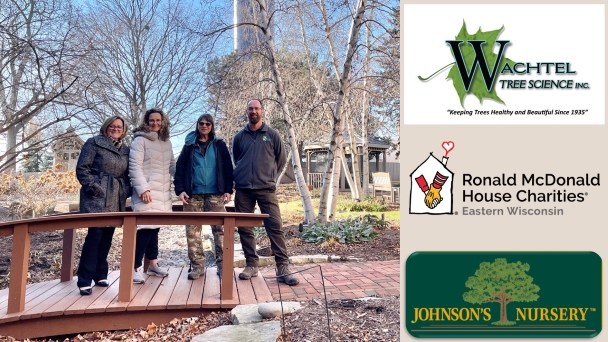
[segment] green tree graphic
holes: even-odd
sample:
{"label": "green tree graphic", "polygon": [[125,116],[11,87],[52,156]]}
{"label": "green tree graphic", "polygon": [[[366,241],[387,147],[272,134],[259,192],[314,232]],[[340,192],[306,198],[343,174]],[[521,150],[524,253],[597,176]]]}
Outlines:
{"label": "green tree graphic", "polygon": [[463,296],[464,301],[474,304],[480,304],[496,302],[500,304],[500,320],[494,323],[503,325],[516,324],[513,322],[509,322],[507,318],[507,305],[512,302],[529,302],[538,300],[540,287],[533,283],[533,278],[525,273],[530,270],[529,264],[518,261],[514,263],[507,263],[506,258],[497,258],[493,263],[487,262],[482,262],[476,271],[474,276],[469,277],[464,285],[471,290],[464,293]]}

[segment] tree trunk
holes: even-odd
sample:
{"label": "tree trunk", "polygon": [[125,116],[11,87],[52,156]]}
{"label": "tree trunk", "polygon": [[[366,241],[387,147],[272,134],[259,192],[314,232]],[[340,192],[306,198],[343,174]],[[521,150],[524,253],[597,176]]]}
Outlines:
{"label": "tree trunk", "polygon": [[351,198],[354,199],[358,199],[357,194],[356,183],[348,168],[348,164],[343,151],[341,152],[343,153],[341,157],[342,161],[342,167],[344,171],[346,180],[349,187],[351,191]]}
{"label": "tree trunk", "polygon": [[[361,183],[359,163],[359,159],[357,151],[358,149],[356,140],[355,131],[353,127],[353,123],[352,116],[348,116],[348,125],[350,138],[351,154],[351,159],[353,184],[350,185],[352,198],[358,201],[361,199]],[[347,175],[349,175],[348,168],[344,167],[347,171]],[[365,130],[364,126],[362,130]]]}
{"label": "tree trunk", "polygon": [[499,296],[501,309],[500,314],[500,322],[503,323],[507,323],[508,321],[507,316],[507,312],[506,308],[508,303],[508,296],[504,287],[503,287],[501,292]]}
{"label": "tree trunk", "polygon": [[278,187],[280,184],[282,178],[286,172],[287,169],[292,157],[292,151],[290,147],[287,158],[287,160],[285,165],[278,176],[275,182],[276,186]]}
{"label": "tree trunk", "polygon": [[295,137],[295,133],[292,124],[291,116],[288,105],[285,101],[285,94],[280,72],[275,56],[275,49],[274,42],[268,19],[267,8],[267,4],[266,0],[258,0],[260,11],[260,18],[263,28],[262,30],[266,37],[267,52],[275,83],[275,88],[279,104],[282,110],[287,132],[287,136],[289,143],[290,151],[292,155],[292,164],[296,181],[298,187],[304,210],[304,220],[306,224],[311,225],[315,223],[314,208],[312,202],[311,195],[302,172],[301,161]]}
{"label": "tree trunk", "polygon": [[[362,142],[362,152],[361,150],[362,158],[362,182],[361,197],[364,198],[368,197],[369,181],[369,160],[367,126],[369,115],[369,106],[367,88],[369,70],[369,66],[371,62],[371,49],[367,49],[363,70],[363,88],[362,101],[361,124],[362,130],[361,134]],[[371,46],[371,31],[368,23],[366,26],[366,46]],[[370,11],[370,20],[373,20],[373,13],[374,7]]]}
{"label": "tree trunk", "polygon": [[18,153],[16,150],[18,130],[18,126],[10,127],[6,133],[6,152],[3,164],[10,165],[4,169],[9,174],[16,174],[16,166]]}
{"label": "tree trunk", "polygon": [[[333,221],[336,208],[339,182],[341,159],[341,152],[337,154],[337,151],[342,151],[344,124],[343,113],[344,101],[348,94],[350,86],[350,74],[352,66],[352,60],[357,47],[358,36],[360,29],[367,0],[359,0],[356,9],[351,26],[347,51],[339,83],[339,88],[333,113],[334,118],[333,123],[326,172],[321,193],[321,199],[319,211],[319,220],[325,217],[327,221]],[[327,188],[330,184],[330,178],[331,179],[332,195],[327,197]],[[326,14],[324,10],[324,19]],[[336,63],[334,57],[334,65]]]}
{"label": "tree trunk", "polygon": [[[342,167],[343,146],[344,138],[343,134],[344,130],[344,119],[342,114],[339,114],[337,119],[334,119],[335,129],[334,128],[333,160],[331,161],[333,164],[333,171],[331,174],[331,183],[330,181],[331,188],[328,194],[328,209],[326,219],[329,222],[333,222],[337,204],[337,199],[340,191],[339,186]],[[343,94],[338,96],[335,111],[341,113],[342,111],[341,104],[343,100],[344,92],[340,92]]]}

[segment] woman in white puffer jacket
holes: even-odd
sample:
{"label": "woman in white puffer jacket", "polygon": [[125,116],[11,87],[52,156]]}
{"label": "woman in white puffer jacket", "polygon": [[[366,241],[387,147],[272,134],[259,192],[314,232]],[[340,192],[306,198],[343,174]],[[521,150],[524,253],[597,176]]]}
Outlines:
{"label": "woman in white puffer jacket", "polygon": [[[131,145],[129,157],[129,175],[133,186],[132,203],[133,211],[172,211],[172,201],[170,189],[172,177],[175,173],[175,163],[169,133],[169,123],[167,115],[161,110],[156,108],[146,111],[141,125],[134,130],[134,139]],[[148,275],[163,277],[167,276],[167,272],[159,267],[157,263],[158,249],[158,235],[160,228],[167,226],[153,225],[138,225],[136,241],[134,283],[144,283],[143,273],[137,271],[142,265],[142,260],[144,255],[151,261],[147,270]]]}

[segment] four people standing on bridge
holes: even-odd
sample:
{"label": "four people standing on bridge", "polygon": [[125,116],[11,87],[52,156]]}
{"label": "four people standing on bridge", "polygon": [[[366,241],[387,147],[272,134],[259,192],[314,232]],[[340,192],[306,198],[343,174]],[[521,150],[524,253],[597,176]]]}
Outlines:
{"label": "four people standing on bridge", "polygon": [[[285,148],[278,133],[263,122],[264,108],[261,100],[254,99],[247,102],[248,123],[233,139],[234,170],[229,151],[224,141],[216,137],[213,117],[208,114],[199,116],[196,129],[189,133],[176,165],[169,134],[169,119],[162,110],[154,108],[147,111],[140,126],[133,130],[134,136],[130,149],[121,143],[127,132],[124,120],[118,117],[109,118],[102,127],[100,136],[89,139],[85,145],[78,164],[78,178],[83,186],[81,193],[81,212],[124,211],[126,197],[132,194],[132,211],[172,211],[172,200],[170,191],[171,179],[174,175],[175,192],[184,205],[184,211],[208,212],[223,212],[233,193],[233,184],[236,189],[235,208],[237,212],[253,212],[256,202],[261,212],[269,215],[264,224],[276,262],[278,281],[292,286],[300,282],[288,269],[289,260],[276,193],[276,177],[286,163]],[[82,253],[78,284],[82,295],[91,294],[91,279],[99,286],[108,286],[108,265],[106,259],[111,244],[113,228],[90,228]],[[138,225],[135,250],[134,283],[143,283],[145,279],[140,269],[144,255],[150,260],[147,275],[165,277],[168,273],[157,264],[159,225]],[[194,280],[204,274],[205,258],[202,246],[201,225],[186,225],[186,234],[191,268],[187,278]],[[246,259],[246,268],[239,275],[240,280],[258,276],[258,259],[252,227],[237,227]],[[223,243],[223,226],[212,226],[218,275],[222,277]],[[120,157],[113,159],[89,152],[98,148],[107,149]]]}

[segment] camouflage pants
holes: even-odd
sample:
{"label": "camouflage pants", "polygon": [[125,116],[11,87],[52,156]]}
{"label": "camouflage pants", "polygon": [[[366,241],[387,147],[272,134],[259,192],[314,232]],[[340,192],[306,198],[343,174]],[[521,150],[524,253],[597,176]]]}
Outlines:
{"label": "camouflage pants", "polygon": [[[205,257],[203,248],[202,231],[202,225],[186,225],[186,233],[188,248],[188,256],[192,264],[192,268],[204,269],[205,263]],[[223,194],[206,194],[204,195],[194,195],[189,199],[189,203],[184,205],[183,210],[190,212],[225,212]],[[214,242],[214,251],[216,259],[216,263],[219,265],[223,259],[223,247],[224,233],[223,226],[219,225],[211,225]]]}

